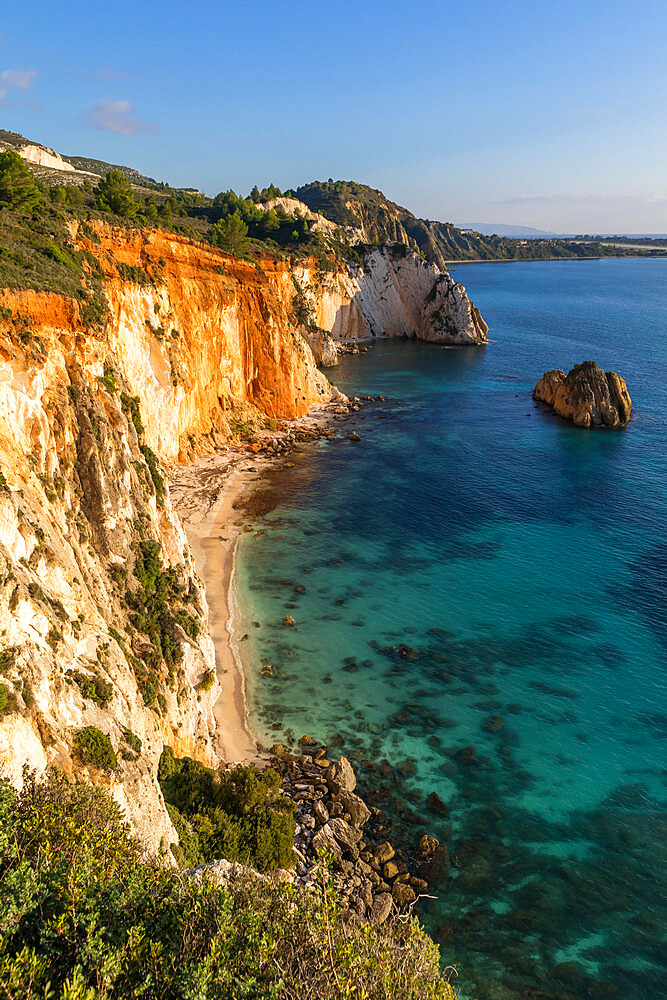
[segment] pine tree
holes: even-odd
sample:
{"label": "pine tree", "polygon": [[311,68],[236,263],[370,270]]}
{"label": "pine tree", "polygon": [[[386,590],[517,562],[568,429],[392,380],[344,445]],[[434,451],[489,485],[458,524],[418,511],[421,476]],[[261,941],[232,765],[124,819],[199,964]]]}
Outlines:
{"label": "pine tree", "polygon": [[105,178],[100,181],[96,190],[96,206],[103,211],[109,211],[127,218],[135,217],[139,206],[130,183],[119,171],[113,170],[107,173]]}
{"label": "pine tree", "polygon": [[243,221],[239,212],[235,211],[212,226],[209,232],[209,242],[232,254],[237,254],[243,250],[248,231],[248,227]]}
{"label": "pine tree", "polygon": [[34,177],[31,171],[22,158],[12,149],[0,155],[0,209],[9,208],[31,213],[41,202],[41,194]]}

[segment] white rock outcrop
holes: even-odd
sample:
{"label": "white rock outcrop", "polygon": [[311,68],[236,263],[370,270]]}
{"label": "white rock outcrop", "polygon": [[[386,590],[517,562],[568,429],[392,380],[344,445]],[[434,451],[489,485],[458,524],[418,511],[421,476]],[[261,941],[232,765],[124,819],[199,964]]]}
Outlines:
{"label": "white rock outcrop", "polygon": [[334,272],[322,272],[310,265],[295,268],[295,276],[312,312],[312,329],[302,329],[320,365],[336,363],[335,344],[391,337],[405,337],[449,345],[480,345],[486,343],[488,327],[467,294],[464,286],[453,281],[449,275],[402,245],[377,248],[366,255],[363,266],[349,266]]}

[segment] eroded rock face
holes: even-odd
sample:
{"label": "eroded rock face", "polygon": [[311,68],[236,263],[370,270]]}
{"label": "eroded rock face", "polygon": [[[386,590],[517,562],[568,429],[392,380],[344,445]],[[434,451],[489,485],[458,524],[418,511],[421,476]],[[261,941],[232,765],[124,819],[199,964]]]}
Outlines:
{"label": "eroded rock face", "polygon": [[[118,229],[98,224],[95,234],[73,233],[73,238],[99,260],[109,310],[105,322],[91,328],[74,299],[45,292],[0,289],[0,645],[3,686],[10,706],[0,716],[0,772],[19,786],[24,764],[40,773],[52,765],[102,784],[122,806],[136,833],[154,853],[177,840],[157,780],[157,765],[164,745],[213,766],[217,763],[213,706],[219,695],[206,601],[179,518],[172,506],[164,461],[184,460],[228,441],[235,419],[298,416],[333,394],[277,290],[282,282],[269,280],[248,264],[164,232]],[[72,752],[77,731],[91,725],[110,738],[119,764],[112,773],[86,766]],[[152,582],[160,579],[165,606],[149,605]]]}
{"label": "eroded rock face", "polygon": [[[336,346],[380,338],[406,337],[450,345],[480,345],[486,343],[488,327],[461,284],[454,282],[449,274],[405,247],[388,246],[376,249],[366,255],[363,266],[346,266],[323,274],[314,261],[297,268],[295,274],[299,292],[310,312],[312,329],[300,328],[311,348],[319,365],[326,366],[337,363]],[[291,275],[282,295],[295,292]],[[280,279],[280,273],[274,273],[272,280]]]}
{"label": "eroded rock face", "polygon": [[534,388],[533,398],[552,407],[556,413],[581,427],[621,427],[630,420],[632,404],[625,381],[613,371],[605,372],[592,361],[586,361],[581,364],[575,365],[567,375],[561,369],[554,369],[545,373]]}

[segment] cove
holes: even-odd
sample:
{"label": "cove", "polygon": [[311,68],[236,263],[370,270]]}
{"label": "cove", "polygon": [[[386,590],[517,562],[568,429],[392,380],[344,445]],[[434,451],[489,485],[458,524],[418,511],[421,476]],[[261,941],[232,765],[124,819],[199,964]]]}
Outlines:
{"label": "cove", "polygon": [[[415,342],[377,342],[365,356],[343,358],[328,374],[345,393],[386,396],[338,425],[339,435],[268,475],[253,527],[238,543],[236,597],[242,610],[243,650],[254,733],[265,745],[309,734],[354,759],[361,785],[394,822],[392,837],[413,845],[425,830],[448,846],[451,865],[419,913],[441,945],[444,962],[458,967],[463,996],[492,1000],[544,996],[623,996],[644,1000],[664,995],[661,934],[665,925],[665,667],[667,663],[667,350],[667,260],[609,260],[460,265],[454,269],[489,324],[489,347],[449,349]],[[590,358],[625,377],[633,402],[633,419],[625,431],[585,431],[569,426],[531,401],[531,389],[544,371]],[[293,629],[280,624],[288,613],[296,620]],[[260,673],[265,662],[274,665],[273,677]]]}

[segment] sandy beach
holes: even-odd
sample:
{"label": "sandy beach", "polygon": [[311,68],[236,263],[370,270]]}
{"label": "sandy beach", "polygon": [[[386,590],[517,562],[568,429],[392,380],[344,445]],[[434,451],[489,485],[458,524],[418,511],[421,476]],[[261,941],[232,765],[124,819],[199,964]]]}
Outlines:
{"label": "sandy beach", "polygon": [[[242,517],[242,501],[258,484],[261,474],[282,460],[266,453],[255,454],[247,448],[231,446],[186,466],[171,467],[169,479],[171,499],[185,530],[198,573],[204,585],[209,611],[209,630],[214,644],[217,676],[222,690],[214,709],[216,725],[216,747],[218,755],[225,762],[261,762],[263,758],[259,752],[249,724],[244,671],[242,661],[232,639],[234,608],[234,576],[236,547],[245,523]],[[320,429],[329,422],[338,403],[312,410],[309,415],[291,423],[290,431]]]}
{"label": "sandy beach", "polygon": [[236,546],[242,530],[234,506],[256,478],[258,467],[268,462],[240,450],[227,449],[188,465],[173,469],[170,479],[172,501],[183,523],[198,573],[205,587],[209,613],[209,629],[215,648],[217,677],[222,690],[214,709],[217,753],[222,760],[229,762],[259,761],[258,751],[249,726],[245,692],[245,680],[239,656],[232,643],[233,583]]}

